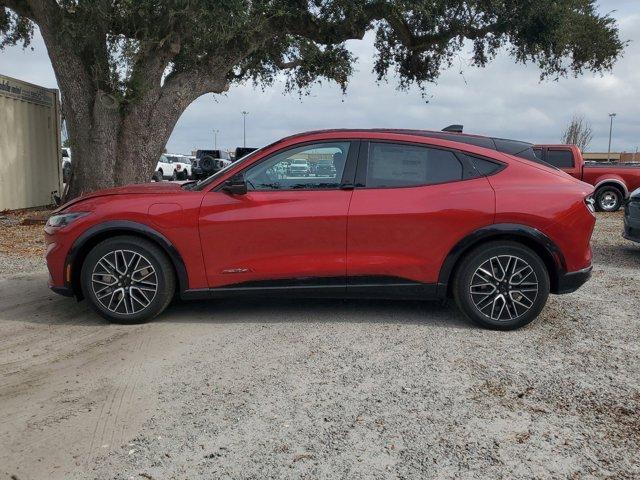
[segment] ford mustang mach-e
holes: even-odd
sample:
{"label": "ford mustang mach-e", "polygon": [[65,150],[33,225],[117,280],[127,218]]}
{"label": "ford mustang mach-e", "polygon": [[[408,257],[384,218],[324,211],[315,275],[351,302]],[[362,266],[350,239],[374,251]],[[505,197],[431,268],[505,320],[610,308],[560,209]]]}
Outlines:
{"label": "ford mustang mach-e", "polygon": [[[45,227],[50,286],[57,293],[86,299],[96,312],[114,322],[130,323],[148,320],[161,313],[176,295],[184,299],[253,295],[276,296],[366,297],[392,299],[454,299],[463,315],[486,328],[513,329],[533,321],[543,309],[549,295],[573,292],[589,278],[591,270],[590,238],[595,224],[591,186],[537,160],[531,145],[521,142],[458,133],[408,130],[327,130],[294,135],[258,150],[209,177],[197,182],[134,185],[95,192],[67,203],[54,213]],[[287,167],[302,157],[309,162],[333,163],[323,176],[289,175]]]}

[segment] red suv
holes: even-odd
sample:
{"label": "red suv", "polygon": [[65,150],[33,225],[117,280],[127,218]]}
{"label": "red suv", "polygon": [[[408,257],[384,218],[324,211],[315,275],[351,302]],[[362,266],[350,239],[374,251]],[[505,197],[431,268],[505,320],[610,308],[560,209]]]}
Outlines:
{"label": "red suv", "polygon": [[[595,222],[590,197],[594,188],[538,161],[528,143],[458,133],[399,130],[331,130],[294,135],[256,151],[200,182],[135,185],[96,192],[63,205],[49,220],[45,229],[51,288],[57,293],[87,299],[97,313],[112,321],[127,323],[149,320],[163,311],[177,293],[183,300],[247,295],[408,299],[442,299],[452,296],[463,313],[474,322],[489,328],[513,329],[531,322],[541,312],[549,293],[572,293],[589,278],[591,270],[590,239]],[[300,176],[287,167],[299,159],[312,164],[332,162],[330,174]]]}

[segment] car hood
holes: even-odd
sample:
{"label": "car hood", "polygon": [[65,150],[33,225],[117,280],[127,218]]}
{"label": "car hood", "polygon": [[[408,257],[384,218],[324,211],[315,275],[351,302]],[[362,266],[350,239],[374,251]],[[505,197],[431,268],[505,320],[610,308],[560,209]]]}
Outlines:
{"label": "car hood", "polygon": [[96,191],[78,197],[60,206],[54,213],[60,212],[78,203],[92,198],[117,195],[158,194],[168,193],[182,190],[181,186],[184,182],[153,182],[155,183],[135,184],[119,187],[110,188]]}

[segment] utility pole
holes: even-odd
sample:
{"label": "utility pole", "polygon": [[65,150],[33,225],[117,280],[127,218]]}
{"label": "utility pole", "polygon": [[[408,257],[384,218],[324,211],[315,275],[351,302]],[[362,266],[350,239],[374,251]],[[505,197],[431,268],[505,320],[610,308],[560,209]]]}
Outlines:
{"label": "utility pole", "polygon": [[610,128],[609,139],[608,150],[607,161],[610,162],[611,160],[611,149],[612,135],[613,119],[618,115],[615,113],[611,113],[610,115],[609,113],[610,121]]}
{"label": "utility pole", "polygon": [[218,129],[214,129],[213,131],[214,135],[214,149],[217,149],[217,138],[219,131]]}
{"label": "utility pole", "polygon": [[247,116],[249,112],[247,111],[242,111],[241,113],[243,116],[243,147],[246,147],[246,116]]}

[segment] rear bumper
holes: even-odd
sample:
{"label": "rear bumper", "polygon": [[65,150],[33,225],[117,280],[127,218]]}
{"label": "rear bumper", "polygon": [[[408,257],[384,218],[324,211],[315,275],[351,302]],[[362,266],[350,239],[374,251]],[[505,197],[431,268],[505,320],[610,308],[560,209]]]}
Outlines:
{"label": "rear bumper", "polygon": [[588,281],[591,276],[593,267],[591,266],[575,272],[569,272],[559,275],[558,280],[558,285],[557,294],[566,294],[574,292],[579,289],[582,285]]}

